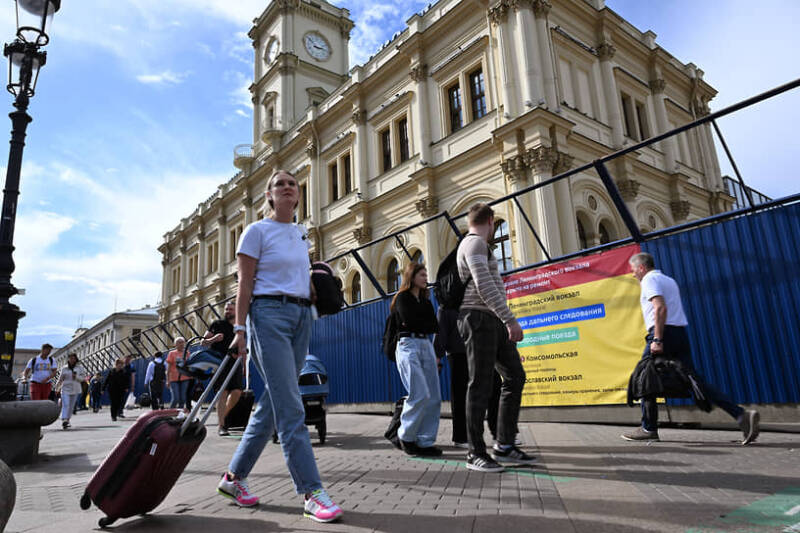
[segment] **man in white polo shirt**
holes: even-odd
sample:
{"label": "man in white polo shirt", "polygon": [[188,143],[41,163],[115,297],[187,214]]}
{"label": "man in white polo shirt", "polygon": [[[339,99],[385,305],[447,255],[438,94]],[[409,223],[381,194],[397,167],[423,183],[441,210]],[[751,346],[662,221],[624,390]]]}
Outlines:
{"label": "man in white polo shirt", "polygon": [[[647,253],[639,253],[632,256],[629,261],[633,276],[640,282],[641,290],[640,301],[646,327],[648,331],[643,358],[659,355],[680,360],[687,368],[693,368],[690,345],[686,329],[688,322],[683,309],[679,288],[675,280],[655,268],[653,256]],[[749,444],[755,440],[759,432],[759,413],[754,410],[745,410],[709,384],[704,382],[703,387],[707,394],[709,401],[723,409],[737,421],[744,435],[743,444]],[[658,410],[655,396],[647,396],[642,399],[642,425],[633,431],[622,435],[623,439],[635,441],[658,441]]]}

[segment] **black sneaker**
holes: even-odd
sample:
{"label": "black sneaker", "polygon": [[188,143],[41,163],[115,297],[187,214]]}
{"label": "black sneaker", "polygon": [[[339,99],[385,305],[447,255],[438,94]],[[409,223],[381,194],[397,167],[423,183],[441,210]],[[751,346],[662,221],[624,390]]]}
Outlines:
{"label": "black sneaker", "polygon": [[400,440],[401,448],[406,454],[411,455],[418,455],[420,448],[413,442],[406,441]]}
{"label": "black sneaker", "polygon": [[468,469],[483,472],[492,473],[504,471],[504,467],[486,454],[476,454],[468,453],[466,465]]}
{"label": "black sneaker", "polygon": [[435,446],[429,446],[427,447],[418,447],[417,454],[418,456],[427,457],[437,457],[442,455],[442,450]]}
{"label": "black sneaker", "polygon": [[536,458],[527,454],[514,445],[511,446],[511,447],[505,450],[500,449],[497,447],[493,447],[492,450],[491,455],[496,462],[500,463],[533,464],[536,460]]}

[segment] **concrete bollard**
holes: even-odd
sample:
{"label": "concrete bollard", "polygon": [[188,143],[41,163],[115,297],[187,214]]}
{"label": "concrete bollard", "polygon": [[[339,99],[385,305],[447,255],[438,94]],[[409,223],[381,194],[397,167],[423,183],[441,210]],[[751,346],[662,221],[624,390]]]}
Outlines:
{"label": "concrete bollard", "polygon": [[0,532],[4,531],[7,523],[14,509],[16,494],[16,483],[12,472],[8,466],[0,459]]}
{"label": "concrete bollard", "polygon": [[56,403],[48,400],[41,400],[37,401],[22,401],[0,402],[0,460],[9,465],[26,464],[34,462],[38,454],[41,427],[53,423],[58,417],[60,411]]}

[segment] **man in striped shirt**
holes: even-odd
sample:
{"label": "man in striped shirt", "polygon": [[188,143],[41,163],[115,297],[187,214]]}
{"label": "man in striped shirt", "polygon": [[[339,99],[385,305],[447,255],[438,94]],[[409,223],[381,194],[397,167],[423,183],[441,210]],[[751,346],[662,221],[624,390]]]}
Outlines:
{"label": "man in striped shirt", "polygon": [[[494,212],[486,203],[477,203],[470,208],[468,215],[469,234],[459,244],[457,258],[459,276],[466,286],[458,320],[458,329],[465,342],[469,374],[466,411],[468,444],[467,468],[484,472],[501,472],[504,467],[498,463],[530,464],[536,460],[514,445],[515,436],[525,376],[515,344],[523,339],[522,329],[507,304],[505,289],[496,260],[490,251],[488,243],[494,231]],[[503,379],[498,413],[497,440],[489,457],[483,437],[485,413],[492,392],[494,368]]]}

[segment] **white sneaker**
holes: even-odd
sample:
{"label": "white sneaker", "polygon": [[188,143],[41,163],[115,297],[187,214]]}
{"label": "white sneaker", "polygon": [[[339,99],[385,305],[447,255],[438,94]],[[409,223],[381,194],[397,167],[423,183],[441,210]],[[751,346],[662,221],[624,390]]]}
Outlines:
{"label": "white sneaker", "polygon": [[458,442],[454,441],[452,444],[453,447],[464,449],[468,449],[469,448],[469,444],[466,442]]}
{"label": "white sneaker", "polygon": [[251,507],[259,504],[259,497],[249,494],[249,488],[246,479],[230,479],[227,472],[222,477],[217,488],[217,492],[223,496],[232,500],[238,505],[242,507]]}
{"label": "white sneaker", "polygon": [[304,503],[304,516],[312,519],[318,522],[331,522],[337,520],[342,516],[343,512],[339,506],[335,504],[327,493],[325,489],[317,489],[307,496]]}

